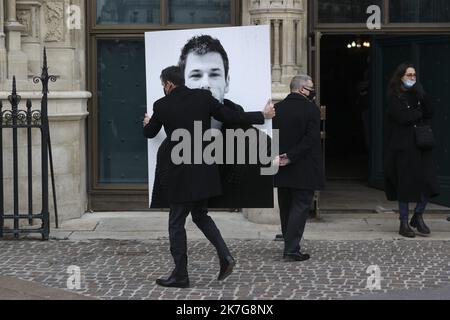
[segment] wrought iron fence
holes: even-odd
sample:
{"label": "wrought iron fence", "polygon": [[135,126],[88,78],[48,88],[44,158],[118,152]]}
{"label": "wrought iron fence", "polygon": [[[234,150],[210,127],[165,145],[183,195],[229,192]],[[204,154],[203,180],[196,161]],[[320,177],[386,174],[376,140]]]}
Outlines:
{"label": "wrought iron fence", "polygon": [[[56,82],[56,77],[48,74],[46,50],[44,48],[44,61],[41,76],[33,78],[33,83],[42,82],[42,89],[41,110],[32,110],[32,102],[28,99],[26,103],[26,109],[19,109],[19,104],[21,100],[21,96],[17,92],[15,76],[13,77],[12,92],[8,99],[12,109],[4,109],[0,99],[0,239],[6,234],[13,234],[16,239],[22,234],[40,233],[43,240],[48,240],[50,231],[49,204],[49,187],[48,180],[49,159],[51,172],[56,227],[58,228],[58,219],[56,198],[52,157],[49,128],[48,115],[48,85],[49,81]],[[41,198],[42,204],[40,213],[33,213],[33,158],[32,129],[39,129],[41,137]],[[7,130],[12,130],[12,161],[13,205],[12,214],[5,214],[4,175],[4,145],[3,147],[4,133]],[[19,145],[18,136],[19,130],[26,130],[27,160],[27,186],[28,208],[27,213],[20,213],[20,198],[22,195],[19,191]],[[31,226],[36,218],[42,221],[40,228],[27,228],[21,227],[20,221],[27,220]],[[13,225],[12,229],[5,226],[5,220],[13,220]]]}

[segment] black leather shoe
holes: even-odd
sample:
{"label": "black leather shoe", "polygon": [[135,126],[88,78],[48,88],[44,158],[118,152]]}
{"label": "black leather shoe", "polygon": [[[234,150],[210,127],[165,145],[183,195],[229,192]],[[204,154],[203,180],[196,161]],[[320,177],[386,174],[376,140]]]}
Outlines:
{"label": "black leather shoe", "polygon": [[284,241],[284,238],[282,234],[277,234],[275,237],[274,241]]}
{"label": "black leather shoe", "polygon": [[166,287],[188,288],[189,288],[189,280],[187,277],[185,278],[178,279],[175,277],[172,276],[167,279],[165,279],[161,278],[156,280],[156,283],[161,286]]}
{"label": "black leather shoe", "polygon": [[283,258],[285,262],[304,261],[310,259],[310,255],[308,254],[303,254],[299,252],[298,253],[290,254],[285,254],[284,253]]}
{"label": "black leather shoe", "polygon": [[220,261],[220,271],[218,276],[218,280],[221,281],[225,280],[232,272],[234,267],[236,263],[233,257],[231,256],[227,256],[225,259],[221,260]]}
{"label": "black leather shoe", "polygon": [[447,221],[450,221],[450,215],[448,218],[447,216]]}
{"label": "black leather shoe", "polygon": [[400,224],[399,234],[405,237],[412,238],[416,237],[415,236],[415,233],[410,227],[407,220],[405,221],[401,221]]}
{"label": "black leather shoe", "polygon": [[417,231],[422,234],[427,235],[428,235],[432,232],[430,230],[425,223],[423,219],[423,215],[422,214],[414,213],[414,214],[410,222],[410,224],[413,228],[417,228]]}

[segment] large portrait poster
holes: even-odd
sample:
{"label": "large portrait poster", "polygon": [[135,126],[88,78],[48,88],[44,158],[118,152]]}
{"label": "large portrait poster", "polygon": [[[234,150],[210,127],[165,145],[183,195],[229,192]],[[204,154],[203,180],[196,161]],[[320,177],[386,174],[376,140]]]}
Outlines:
{"label": "large portrait poster", "polygon": [[[201,88],[210,90],[215,98],[231,108],[242,108],[246,111],[261,111],[271,96],[270,39],[269,25],[253,26],[182,30],[149,32],[145,33],[147,102],[148,114],[152,114],[153,103],[164,95],[160,79],[161,71],[168,66],[179,65],[184,69],[186,86],[192,88]],[[261,176],[258,166],[252,165],[220,166],[224,196],[210,200],[209,208],[273,208],[273,176]],[[149,180],[150,208],[167,208],[168,206],[158,189],[158,174],[154,175],[156,169],[159,173],[164,162],[168,160],[163,154],[165,134],[162,130],[157,137],[148,141]],[[263,125],[257,127],[271,137],[272,121],[268,121]],[[226,126],[212,119],[212,127],[222,130]]]}

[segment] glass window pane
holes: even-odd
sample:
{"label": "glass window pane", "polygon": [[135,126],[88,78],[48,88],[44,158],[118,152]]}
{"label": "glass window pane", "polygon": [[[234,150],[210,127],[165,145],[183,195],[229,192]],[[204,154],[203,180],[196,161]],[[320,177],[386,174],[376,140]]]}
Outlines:
{"label": "glass window pane", "polygon": [[390,0],[390,21],[396,23],[415,23],[419,22],[424,23],[446,23],[450,22],[450,1],[446,0]]}
{"label": "glass window pane", "polygon": [[230,4],[231,0],[169,0],[169,23],[174,24],[231,24],[231,19]]}
{"label": "glass window pane", "polygon": [[146,111],[146,99],[145,46],[143,40],[98,40],[98,55],[97,59],[98,89],[97,111],[98,119],[97,127],[98,131],[98,170],[100,183],[147,183],[147,153],[146,140],[142,134],[142,122],[143,116]]}
{"label": "glass window pane", "polygon": [[160,0],[97,0],[97,24],[160,24]]}
{"label": "glass window pane", "polygon": [[316,0],[318,7],[318,23],[366,23],[369,16],[367,13],[367,8],[372,5],[378,5],[381,9],[382,7],[383,0]]}

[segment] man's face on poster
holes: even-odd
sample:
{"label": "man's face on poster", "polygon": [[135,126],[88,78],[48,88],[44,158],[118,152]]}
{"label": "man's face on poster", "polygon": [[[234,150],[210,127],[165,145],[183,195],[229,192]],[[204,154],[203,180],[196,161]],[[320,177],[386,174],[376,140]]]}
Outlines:
{"label": "man's face on poster", "polygon": [[216,99],[222,103],[225,95],[229,89],[229,76],[225,77],[225,70],[222,56],[217,52],[209,52],[203,55],[200,55],[192,52],[187,55],[185,71],[185,78],[186,86],[192,89],[200,89],[198,88],[209,90]]}

